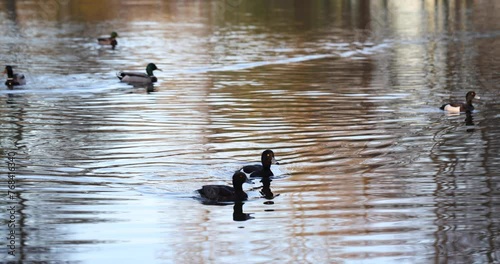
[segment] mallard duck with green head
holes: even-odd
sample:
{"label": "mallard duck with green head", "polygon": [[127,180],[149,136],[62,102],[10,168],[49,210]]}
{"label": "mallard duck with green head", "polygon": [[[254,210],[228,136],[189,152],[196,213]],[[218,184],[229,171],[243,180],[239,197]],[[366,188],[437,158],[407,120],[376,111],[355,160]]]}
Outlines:
{"label": "mallard duck with green head", "polygon": [[6,74],[7,74],[7,79],[5,83],[5,85],[10,86],[18,85],[22,85],[26,84],[26,80],[24,75],[19,73],[14,73],[13,70],[13,66],[7,65],[3,73]]}
{"label": "mallard duck with green head", "polygon": [[157,82],[157,78],[154,76],[153,71],[156,70],[162,71],[153,63],[149,63],[146,68],[146,73],[134,72],[119,72],[118,71],[117,76],[122,82],[133,83],[143,83],[145,84]]}
{"label": "mallard duck with green head", "polygon": [[98,38],[98,44],[103,45],[111,45],[113,50],[114,48],[115,50],[115,46],[119,43],[117,43],[116,39],[118,36],[118,34],[117,33],[113,31],[110,35],[110,37],[102,38]]}

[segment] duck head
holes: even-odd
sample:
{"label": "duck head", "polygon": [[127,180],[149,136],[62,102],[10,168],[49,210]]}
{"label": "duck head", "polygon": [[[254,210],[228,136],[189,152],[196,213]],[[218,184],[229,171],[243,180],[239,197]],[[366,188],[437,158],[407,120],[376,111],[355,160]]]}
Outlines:
{"label": "duck head", "polygon": [[268,149],[263,152],[261,156],[261,161],[264,167],[270,168],[271,164],[280,164],[276,161],[274,153],[272,150]]}
{"label": "duck head", "polygon": [[8,64],[5,68],[4,72],[3,73],[3,74],[7,74],[8,78],[13,78],[13,69],[12,69],[13,67],[9,65]]}
{"label": "duck head", "polygon": [[480,97],[476,95],[475,91],[469,91],[466,95],[466,99],[467,103],[471,103],[474,98],[479,99],[480,99]]}
{"label": "duck head", "polygon": [[161,69],[157,68],[157,66],[153,63],[149,63],[146,68],[146,72],[148,76],[154,76],[153,72],[154,70],[158,70],[161,71]]}
{"label": "duck head", "polygon": [[118,36],[117,32],[115,32],[113,31],[110,35],[111,38],[117,38]]}
{"label": "duck head", "polygon": [[232,178],[232,182],[235,189],[243,188],[242,187],[243,183],[247,183],[252,184],[254,183],[246,176],[246,174],[240,171],[236,171],[233,176]]}

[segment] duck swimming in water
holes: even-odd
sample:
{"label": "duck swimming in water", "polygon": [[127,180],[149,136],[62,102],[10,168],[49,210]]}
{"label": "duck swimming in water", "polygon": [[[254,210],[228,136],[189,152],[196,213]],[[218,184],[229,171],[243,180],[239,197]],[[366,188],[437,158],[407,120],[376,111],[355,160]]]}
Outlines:
{"label": "duck swimming in water", "polygon": [[156,70],[162,71],[153,63],[149,63],[146,68],[146,73],[134,72],[119,72],[118,71],[117,76],[122,82],[133,83],[138,83],[147,84],[157,82],[157,78],[154,76],[153,71]]}
{"label": "duck swimming in water", "polygon": [[24,75],[19,73],[14,73],[13,70],[13,66],[11,66],[7,65],[3,73],[6,74],[7,74],[7,79],[5,83],[5,85],[10,86],[18,85],[22,85],[26,84],[26,80]]}
{"label": "duck swimming in water", "polygon": [[475,98],[480,99],[480,97],[475,95],[477,94],[473,91],[469,91],[466,95],[466,102],[464,103],[453,103],[443,104],[440,108],[440,109],[451,113],[468,112],[474,110],[474,106],[472,104],[473,99]]}
{"label": "duck swimming in water", "polygon": [[243,172],[238,171],[234,173],[232,179],[233,187],[228,186],[224,185],[205,185],[200,189],[196,192],[200,193],[201,197],[212,202],[234,202],[247,200],[248,196],[244,191],[242,187],[243,183],[252,183]]}
{"label": "duck swimming in water", "polygon": [[114,48],[115,50],[115,46],[118,44],[116,39],[118,36],[118,34],[117,33],[113,31],[110,35],[110,37],[104,38],[98,38],[98,44],[103,45],[111,45],[113,50]]}
{"label": "duck swimming in water", "polygon": [[272,164],[280,164],[276,161],[274,153],[272,150],[268,149],[268,150],[263,151],[261,155],[261,161],[262,165],[248,165],[243,167],[242,170],[246,173],[250,173],[250,177],[267,177],[274,176],[274,175],[270,168]]}

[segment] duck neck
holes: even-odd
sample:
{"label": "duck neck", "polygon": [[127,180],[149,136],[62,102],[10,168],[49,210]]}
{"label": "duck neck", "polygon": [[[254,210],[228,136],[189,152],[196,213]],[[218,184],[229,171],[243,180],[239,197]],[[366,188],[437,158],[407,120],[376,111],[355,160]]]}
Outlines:
{"label": "duck neck", "polygon": [[264,171],[270,171],[271,165],[271,163],[264,161],[262,162],[263,170]]}
{"label": "duck neck", "polygon": [[235,190],[235,192],[243,192],[243,190],[242,185],[244,184],[238,183],[233,182],[233,186]]}
{"label": "duck neck", "polygon": [[6,67],[6,71],[8,79],[12,79],[14,78],[14,74],[12,68],[10,67]]}
{"label": "duck neck", "polygon": [[146,68],[146,71],[147,75],[151,77],[154,76],[153,71],[152,70],[148,68],[147,70]]}

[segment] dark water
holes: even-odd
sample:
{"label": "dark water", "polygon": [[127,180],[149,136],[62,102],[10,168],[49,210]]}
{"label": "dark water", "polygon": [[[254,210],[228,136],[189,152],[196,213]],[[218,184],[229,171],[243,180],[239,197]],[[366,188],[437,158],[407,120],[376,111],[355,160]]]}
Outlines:
{"label": "dark water", "polygon": [[[14,65],[27,76],[28,85],[0,91],[0,108],[2,163],[0,249],[3,261],[93,263],[500,263],[500,107],[498,103],[500,39],[499,4],[493,1],[106,1],[4,1],[0,2],[0,63]],[[270,186],[275,199],[263,199],[260,181],[244,186],[250,198],[243,205],[209,206],[197,200],[195,190],[205,184],[230,184],[231,173],[243,165],[258,162],[263,149],[273,149],[281,165],[272,167],[276,175]],[[114,74],[120,70],[143,70],[148,62],[155,62],[164,72],[155,72],[160,81],[152,87],[133,87],[118,81]],[[476,110],[472,114],[446,115],[437,108],[445,101],[462,99],[468,90],[475,90],[482,98],[475,101]],[[119,33],[117,50],[97,46],[95,38],[114,30]],[[15,160],[15,183],[8,183],[9,156]],[[8,255],[11,242],[15,247],[15,257]],[[15,239],[7,239],[14,229]]]}

